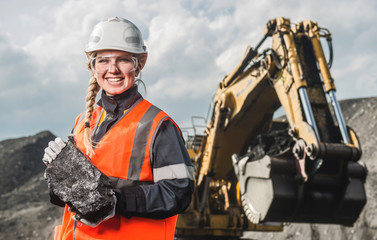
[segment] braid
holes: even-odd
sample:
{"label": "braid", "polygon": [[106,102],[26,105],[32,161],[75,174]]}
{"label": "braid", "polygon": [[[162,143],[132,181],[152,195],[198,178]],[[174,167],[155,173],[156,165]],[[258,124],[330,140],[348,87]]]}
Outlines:
{"label": "braid", "polygon": [[[93,149],[93,144],[91,136],[91,132],[90,128],[89,123],[91,119],[94,108],[94,107],[96,96],[100,89],[100,87],[98,84],[96,79],[93,74],[92,75],[89,81],[89,85],[87,91],[86,102],[85,123],[84,141],[84,146],[86,147],[86,151],[88,155],[92,155],[94,150]],[[90,68],[90,64],[91,58],[89,58],[96,54],[90,54],[89,56],[88,65],[89,70]]]}

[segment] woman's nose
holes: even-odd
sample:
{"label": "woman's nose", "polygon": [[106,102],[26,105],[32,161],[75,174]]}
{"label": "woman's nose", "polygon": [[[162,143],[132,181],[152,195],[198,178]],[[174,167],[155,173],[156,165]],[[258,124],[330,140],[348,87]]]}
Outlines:
{"label": "woman's nose", "polygon": [[109,72],[119,72],[119,70],[115,63],[111,64],[110,65],[108,71]]}

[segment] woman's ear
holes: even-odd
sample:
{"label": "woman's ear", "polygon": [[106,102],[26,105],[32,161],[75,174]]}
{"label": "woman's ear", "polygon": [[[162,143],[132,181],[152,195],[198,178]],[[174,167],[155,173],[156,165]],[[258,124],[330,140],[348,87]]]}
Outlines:
{"label": "woman's ear", "polygon": [[148,55],[147,53],[142,53],[144,54],[139,54],[138,57],[138,65],[136,71],[136,76],[138,76],[141,71],[144,67],[146,63]]}

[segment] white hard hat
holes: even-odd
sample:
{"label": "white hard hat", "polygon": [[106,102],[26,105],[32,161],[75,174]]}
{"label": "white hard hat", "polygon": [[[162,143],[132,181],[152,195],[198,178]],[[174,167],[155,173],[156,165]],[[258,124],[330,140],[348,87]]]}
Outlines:
{"label": "white hard hat", "polygon": [[86,46],[85,51],[87,54],[94,51],[103,50],[119,50],[137,54],[147,53],[146,48],[140,30],[132,22],[128,20],[123,18],[115,17],[99,23],[95,26],[90,36],[89,41]]}

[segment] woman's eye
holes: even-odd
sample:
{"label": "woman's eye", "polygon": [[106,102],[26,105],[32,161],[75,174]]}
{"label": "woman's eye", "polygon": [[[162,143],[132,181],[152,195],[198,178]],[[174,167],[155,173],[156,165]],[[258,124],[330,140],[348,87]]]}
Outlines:
{"label": "woman's eye", "polygon": [[120,62],[126,63],[131,62],[132,62],[132,59],[130,58],[120,58],[119,61]]}
{"label": "woman's eye", "polygon": [[97,62],[97,63],[101,64],[105,64],[109,63],[109,59],[101,58],[102,59],[98,59]]}

